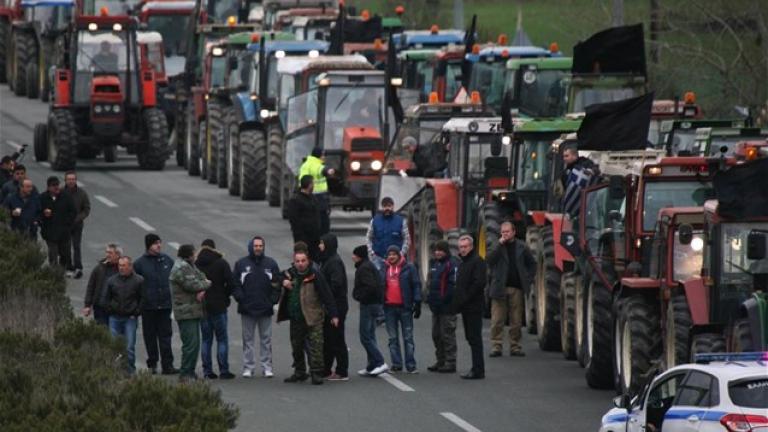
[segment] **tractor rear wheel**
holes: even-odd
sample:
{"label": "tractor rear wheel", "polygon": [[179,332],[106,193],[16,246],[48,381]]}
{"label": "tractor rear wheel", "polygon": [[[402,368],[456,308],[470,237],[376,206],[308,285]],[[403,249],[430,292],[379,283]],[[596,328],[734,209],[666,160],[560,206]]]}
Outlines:
{"label": "tractor rear wheel", "polygon": [[279,124],[270,124],[266,130],[268,152],[267,153],[268,160],[267,167],[266,193],[269,205],[276,208],[280,203],[280,181],[283,170],[283,133]]}
{"label": "tractor rear wheel", "polygon": [[209,163],[207,173],[207,179],[209,184],[218,184],[219,166],[218,160],[219,152],[219,147],[223,145],[222,135],[224,116],[224,107],[217,102],[209,102],[208,109],[208,125],[210,137],[207,150]]}
{"label": "tractor rear wheel", "polygon": [[[529,334],[536,334],[536,294],[535,289],[530,289],[525,298],[525,321],[527,330]],[[537,263],[541,261],[541,227],[535,225],[531,225],[526,228],[526,242],[533,256],[537,259]]]}
{"label": "tractor rear wheel", "polygon": [[137,152],[137,156],[140,168],[146,170],[162,170],[168,157],[170,156],[170,150],[167,146],[167,137],[168,133],[167,122],[165,115],[159,108],[149,108],[144,111],[144,139],[146,143],[144,147]]}
{"label": "tractor rear wheel", "polygon": [[75,122],[72,113],[68,110],[62,109],[58,109],[53,111],[49,114],[47,130],[47,140],[48,148],[47,155],[53,169],[57,171],[65,171],[74,169],[76,165],[77,153],[77,134]]}
{"label": "tractor rear wheel", "polygon": [[26,67],[29,61],[29,47],[28,36],[21,32],[14,32],[13,35],[14,56],[13,67],[13,89],[16,96],[25,96],[27,93],[27,84]]}
{"label": "tractor rear wheel", "polygon": [[611,333],[613,325],[612,312],[612,295],[608,288],[604,286],[598,278],[594,275],[587,292],[585,320],[585,339],[587,350],[587,359],[585,376],[588,384],[591,388],[606,389],[613,387],[613,370],[612,347],[613,343]]}
{"label": "tractor rear wheel", "polygon": [[731,336],[730,334],[731,346],[728,352],[753,352],[760,351],[762,347],[755,347],[753,341],[749,320],[745,318],[742,318],[735,321],[731,329]]}
{"label": "tractor rear wheel", "polygon": [[219,188],[227,188],[229,180],[229,175],[230,171],[228,162],[229,158],[227,153],[229,149],[227,143],[228,138],[230,134],[230,129],[235,121],[234,109],[231,107],[224,107],[223,114],[222,123],[216,148],[217,156],[217,184]]}
{"label": "tractor rear wheel", "polygon": [[210,129],[208,128],[206,119],[204,119],[199,122],[198,127],[197,153],[199,156],[198,160],[199,168],[199,172],[201,180],[206,180],[208,175],[208,155],[207,151],[210,138]]}
{"label": "tractor rear wheel", "polygon": [[417,266],[418,266],[422,283],[425,283],[429,269],[429,263],[432,253],[432,248],[435,243],[443,238],[443,233],[439,227],[437,221],[437,210],[434,189],[427,187],[422,192],[421,207],[419,217],[419,224],[415,243],[416,247]]}
{"label": "tractor rear wheel", "polygon": [[561,350],[564,356],[568,360],[572,360],[576,359],[575,319],[575,290],[576,276],[574,272],[567,272],[562,274],[560,285],[560,334]]}
{"label": "tractor rear wheel", "polygon": [[4,19],[0,18],[0,83],[4,83],[7,82],[6,68],[7,66],[7,59],[9,55],[9,51],[7,43],[8,33],[10,29],[10,25],[8,21]]}
{"label": "tractor rear wheel", "polygon": [[30,60],[35,60],[26,66],[26,79],[27,97],[30,99],[37,99],[39,96],[39,77],[38,73],[37,60],[36,56]]}
{"label": "tractor rear wheel", "polygon": [[39,123],[35,125],[34,132],[34,152],[35,160],[39,162],[47,161],[48,156],[47,133],[47,123]]}
{"label": "tractor rear wheel", "polygon": [[692,340],[689,361],[694,364],[696,354],[711,353],[719,353],[726,352],[726,341],[722,334],[714,333],[702,333],[694,336]]}
{"label": "tractor rear wheel", "polygon": [[186,115],[186,111],[183,104],[178,101],[178,94],[175,109],[176,110],[175,117],[176,120],[174,125],[176,140],[176,154],[175,154],[177,166],[182,167],[186,167],[186,154],[187,144],[186,146],[188,122]]}
{"label": "tractor rear wheel", "polygon": [[296,176],[292,175],[289,169],[283,169],[283,178],[281,184],[281,198],[280,202],[281,208],[281,217],[284,219],[288,219],[288,203],[296,188]]}
{"label": "tractor rear wheel", "polygon": [[194,121],[194,104],[190,103],[189,102],[187,111],[185,127],[185,162],[187,171],[190,176],[200,176],[200,160],[199,145],[200,129]]}
{"label": "tractor rear wheel", "polygon": [[240,196],[240,185],[241,181],[240,174],[240,135],[238,127],[236,123],[233,123],[228,130],[227,147],[228,181],[228,193],[232,196]]}
{"label": "tractor rear wheel", "polygon": [[576,359],[581,367],[585,367],[588,361],[588,350],[585,337],[586,333],[586,321],[585,312],[587,309],[586,302],[588,287],[588,279],[586,278],[577,271],[575,274],[574,284],[575,288],[574,302],[575,306],[574,313],[574,335],[576,355]]}
{"label": "tractor rear wheel", "polygon": [[242,200],[263,200],[265,196],[265,186],[266,176],[265,176],[267,160],[266,156],[267,148],[263,131],[259,130],[250,130],[240,133],[240,156],[241,160],[240,169],[240,180],[241,178],[240,192]]}
{"label": "tractor rear wheel", "polygon": [[634,394],[642,385],[645,381],[644,375],[650,368],[653,361],[659,356],[661,348],[660,339],[659,313],[656,304],[650,298],[640,295],[633,295],[623,300],[619,313],[617,328],[620,332],[619,337],[614,339],[618,341],[620,345],[613,348],[620,353],[620,367],[616,372],[619,377],[621,394]]}
{"label": "tractor rear wheel", "polygon": [[542,246],[536,281],[535,287],[536,309],[536,323],[539,346],[543,351],[555,351],[561,349],[559,316],[560,318],[560,297],[561,271],[557,268],[555,260],[555,249],[552,226],[548,225],[541,230]]}
{"label": "tractor rear wheel", "polygon": [[687,363],[690,356],[689,333],[692,323],[691,315],[687,299],[684,293],[679,293],[672,296],[667,305],[666,316],[666,327],[664,330],[664,352],[665,370],[681,364]]}
{"label": "tractor rear wheel", "polygon": [[117,158],[117,146],[115,145],[105,145],[103,148],[104,157],[104,161],[107,163],[112,163],[116,162]]}
{"label": "tractor rear wheel", "polygon": [[[498,247],[498,240],[500,237],[501,214],[497,204],[493,201],[485,204],[482,210],[482,224],[477,235],[477,241],[481,256],[485,259],[493,248]],[[491,319],[491,301],[490,297],[486,295],[483,313],[484,318]]]}

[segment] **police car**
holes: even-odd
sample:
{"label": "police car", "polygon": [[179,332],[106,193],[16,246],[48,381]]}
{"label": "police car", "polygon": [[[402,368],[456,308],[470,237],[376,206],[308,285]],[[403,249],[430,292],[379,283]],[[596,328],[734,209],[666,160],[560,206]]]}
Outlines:
{"label": "police car", "polygon": [[675,367],[653,378],[641,393],[633,398],[625,395],[614,399],[615,407],[603,416],[600,432],[768,432],[768,352],[762,353],[710,354],[696,355],[696,364],[687,364]]}

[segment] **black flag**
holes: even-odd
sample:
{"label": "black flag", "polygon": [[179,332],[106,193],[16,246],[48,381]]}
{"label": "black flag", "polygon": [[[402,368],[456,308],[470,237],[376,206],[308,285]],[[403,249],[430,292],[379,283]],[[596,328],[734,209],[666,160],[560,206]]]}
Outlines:
{"label": "black flag", "polygon": [[462,86],[466,89],[468,89],[471,71],[472,69],[472,63],[467,60],[467,55],[472,53],[473,47],[476,41],[475,35],[476,31],[477,15],[475,14],[472,18],[470,28],[466,31],[464,40],[465,48],[465,55],[462,64]]}
{"label": "black flag", "polygon": [[578,148],[584,150],[642,150],[648,146],[648,137],[653,99],[653,92],[639,97],[601,104],[590,105],[586,107],[586,115],[578,131]]}
{"label": "black flag", "polygon": [[718,200],[718,214],[723,217],[739,220],[743,220],[747,218],[764,217],[768,216],[768,175],[768,159],[759,159],[754,161],[747,162],[716,173],[713,179],[715,195]]}
{"label": "black flag", "polygon": [[344,36],[346,15],[346,9],[343,3],[339,5],[339,10],[335,26],[331,30],[331,38],[328,53],[330,55],[343,55]]}
{"label": "black flag", "polygon": [[389,34],[387,49],[386,80],[386,88],[387,106],[392,108],[395,121],[395,124],[398,125],[402,123],[404,116],[403,108],[398,96],[396,87],[392,83],[392,79],[399,76],[395,45],[393,35]]}
{"label": "black flag", "polygon": [[616,27],[598,32],[585,41],[577,43],[574,47],[572,70],[574,74],[607,73],[628,73],[646,75],[646,66],[643,29],[642,24],[628,26]]}

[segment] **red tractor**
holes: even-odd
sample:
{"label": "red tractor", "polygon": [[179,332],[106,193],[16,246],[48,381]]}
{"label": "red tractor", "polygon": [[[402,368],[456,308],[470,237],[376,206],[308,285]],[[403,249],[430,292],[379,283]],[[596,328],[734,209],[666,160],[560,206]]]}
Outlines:
{"label": "red tractor", "polygon": [[136,153],[141,169],[162,170],[171,151],[167,144],[167,124],[164,114],[157,107],[156,78],[151,65],[141,61],[137,41],[138,21],[127,16],[110,16],[105,13],[99,16],[79,16],[75,18],[69,42],[67,67],[55,69],[53,97],[47,123],[36,124],[34,146],[37,161],[49,160],[54,170],[69,170],[74,168],[78,157],[91,159],[103,151],[106,162],[115,162],[117,145],[126,147],[129,153]]}

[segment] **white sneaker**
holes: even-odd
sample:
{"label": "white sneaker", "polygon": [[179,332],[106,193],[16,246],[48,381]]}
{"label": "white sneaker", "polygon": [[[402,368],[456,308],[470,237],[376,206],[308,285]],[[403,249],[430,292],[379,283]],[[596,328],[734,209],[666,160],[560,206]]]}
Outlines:
{"label": "white sneaker", "polygon": [[69,270],[65,272],[65,276],[68,278],[73,278],[73,277],[75,273],[74,271],[69,271]]}
{"label": "white sneaker", "polygon": [[373,369],[369,374],[373,376],[376,376],[389,370],[389,366],[385,363],[380,366]]}
{"label": "white sneaker", "polygon": [[272,370],[265,370],[263,373],[263,377],[266,378],[273,378],[274,376],[274,374]]}
{"label": "white sneaker", "polygon": [[365,368],[360,370],[356,373],[361,376],[366,376],[370,375],[370,372]]}
{"label": "white sneaker", "polygon": [[251,370],[247,369],[245,370],[244,370],[242,374],[243,378],[251,378],[253,377],[253,373]]}

